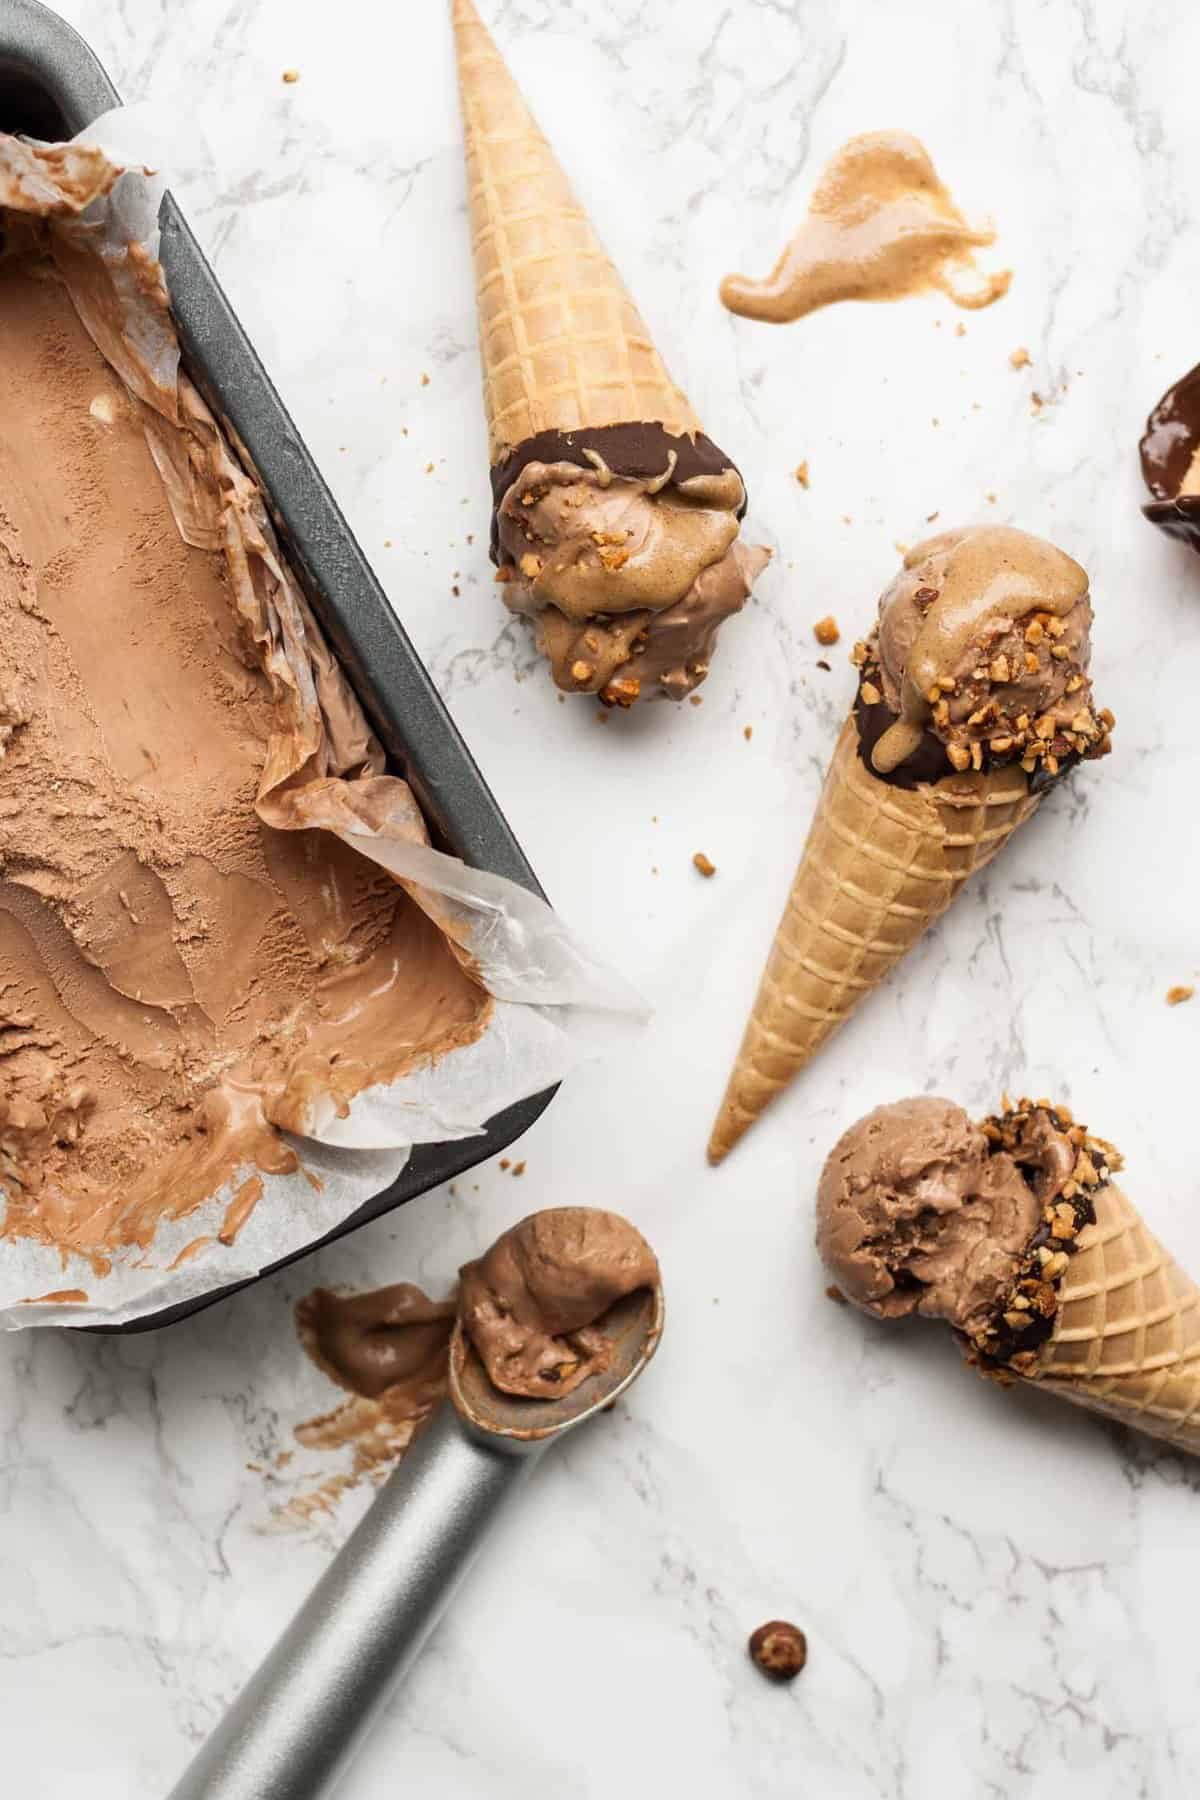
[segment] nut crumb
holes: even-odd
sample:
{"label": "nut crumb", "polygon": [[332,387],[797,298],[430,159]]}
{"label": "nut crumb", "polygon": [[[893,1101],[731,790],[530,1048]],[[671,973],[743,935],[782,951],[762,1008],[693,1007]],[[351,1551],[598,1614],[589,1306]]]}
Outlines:
{"label": "nut crumb", "polygon": [[794,472],[796,480],[805,490],[809,489],[810,484],[809,465],[807,460],[799,463]]}
{"label": "nut crumb", "polygon": [[1166,1001],[1169,1006],[1176,1006],[1186,1002],[1193,998],[1195,991],[1194,985],[1176,984],[1169,988],[1166,995]]}
{"label": "nut crumb", "polygon": [[433,461],[431,461],[426,464],[425,473],[430,473],[434,471],[435,465]]}
{"label": "nut crumb", "polygon": [[508,1170],[511,1165],[510,1159],[505,1157],[500,1159],[499,1166],[501,1170]]}
{"label": "nut crumb", "polygon": [[703,704],[703,697],[699,695],[693,694],[689,696],[689,704],[696,706]]}
{"label": "nut crumb", "polygon": [[1029,350],[1022,346],[1014,350],[1009,357],[1010,366],[1015,370],[1028,366],[1032,362]]}
{"label": "nut crumb", "polygon": [[282,80],[285,84],[292,85],[296,84],[300,78],[300,73],[298,69],[294,68],[287,68],[282,73]]}
{"label": "nut crumb", "polygon": [[522,1176],[526,1168],[526,1162],[522,1160],[513,1164],[511,1172],[514,1178]]}
{"label": "nut crumb", "polygon": [[848,1304],[847,1298],[840,1288],[835,1285],[826,1286],[825,1293],[827,1298],[832,1301],[838,1304],[844,1305]]}
{"label": "nut crumb", "polygon": [[420,384],[423,388],[430,384],[430,375],[426,372],[422,372],[420,379]]}
{"label": "nut crumb", "polygon": [[716,871],[716,866],[705,853],[697,851],[692,858],[694,867],[707,879],[715,875]]}
{"label": "nut crumb", "polygon": [[960,338],[966,336],[966,327],[961,321],[956,324],[955,332],[955,336]]}
{"label": "nut crumb", "polygon": [[756,1666],[771,1679],[778,1682],[787,1682],[799,1675],[807,1662],[807,1643],[804,1633],[789,1621],[773,1620],[757,1628],[749,1638],[748,1651]]}
{"label": "nut crumb", "polygon": [[743,729],[743,736],[746,741],[751,741],[753,734],[753,727],[750,725],[746,725]]}
{"label": "nut crumb", "polygon": [[840,631],[835,618],[831,615],[827,615],[815,623],[813,628],[816,641],[823,646],[832,646],[840,640]]}

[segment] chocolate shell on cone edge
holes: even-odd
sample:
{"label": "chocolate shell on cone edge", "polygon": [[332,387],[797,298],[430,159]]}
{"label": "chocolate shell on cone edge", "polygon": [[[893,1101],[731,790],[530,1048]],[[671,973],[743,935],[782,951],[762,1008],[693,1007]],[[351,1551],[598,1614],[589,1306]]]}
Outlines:
{"label": "chocolate shell on cone edge", "polygon": [[1200,444],[1200,364],[1166,392],[1150,415],[1139,447],[1144,480],[1154,499],[1142,507],[1145,516],[1164,531],[1200,552],[1200,494],[1180,494]]}
{"label": "chocolate shell on cone edge", "polygon": [[1040,802],[1018,764],[954,775],[910,789],[885,781],[867,767],[860,753],[858,727],[852,713],[843,727],[708,1148],[709,1162],[719,1163],[767,1107],[945,911],[970,875],[985,866]]}
{"label": "chocolate shell on cone edge", "polygon": [[1023,1379],[1072,1403],[1126,1425],[1191,1454],[1200,1454],[1200,1289],[1158,1241],[1121,1188],[1111,1183],[1094,1195],[1094,1222],[1083,1229],[1058,1288],[1058,1307],[1052,1333],[1038,1353],[1035,1367]]}

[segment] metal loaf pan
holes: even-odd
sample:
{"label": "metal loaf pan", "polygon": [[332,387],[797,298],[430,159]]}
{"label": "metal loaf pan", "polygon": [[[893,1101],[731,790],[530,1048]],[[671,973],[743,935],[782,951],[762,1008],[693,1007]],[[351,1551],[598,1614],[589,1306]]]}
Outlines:
{"label": "metal loaf pan", "polygon": [[[170,193],[161,206],[162,258],[188,369],[260,480],[269,498],[289,558],[393,765],[413,786],[438,846],[540,893],[540,888],[515,838],[193,237]],[[37,0],[0,0],[0,130],[54,141],[72,136],[120,100],[96,56],[74,30]],[[497,1114],[484,1135],[447,1144],[418,1146],[400,1178],[320,1241],[326,1244],[501,1151],[532,1124],[552,1098],[552,1089]],[[171,1323],[236,1290],[232,1285],[116,1330],[139,1331]],[[297,1259],[289,1256],[263,1274]]]}

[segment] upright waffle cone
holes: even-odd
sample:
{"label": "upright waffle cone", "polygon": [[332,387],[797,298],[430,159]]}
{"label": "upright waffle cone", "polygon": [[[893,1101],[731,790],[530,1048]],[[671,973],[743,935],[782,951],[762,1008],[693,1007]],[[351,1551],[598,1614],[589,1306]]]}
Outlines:
{"label": "upright waffle cone", "polygon": [[712,1162],[719,1162],[767,1106],[947,908],[971,873],[985,865],[1038,804],[1019,767],[951,776],[911,792],[881,781],[859,757],[853,716],[843,728],[707,1151]]}
{"label": "upright waffle cone", "polygon": [[492,465],[536,432],[553,428],[563,432],[627,422],[658,421],[672,434],[698,433],[700,425],[685,396],[672,381],[640,315],[471,1],[454,0],[453,15],[465,132],[469,204],[477,285],[480,342]]}
{"label": "upright waffle cone", "polygon": [[1111,1184],[1095,1194],[1096,1223],[1084,1227],[1058,1289],[1058,1309],[1052,1335],[1039,1352],[1037,1366],[1024,1377],[1047,1391],[1200,1455],[1200,1289],[1157,1241],[1125,1194]]}

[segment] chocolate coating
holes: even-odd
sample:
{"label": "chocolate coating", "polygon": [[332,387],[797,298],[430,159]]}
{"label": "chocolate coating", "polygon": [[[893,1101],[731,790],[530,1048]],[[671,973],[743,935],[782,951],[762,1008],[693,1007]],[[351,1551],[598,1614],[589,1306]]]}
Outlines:
{"label": "chocolate coating", "polygon": [[1167,391],[1149,416],[1139,447],[1144,481],[1155,499],[1142,507],[1145,517],[1165,531],[1200,552],[1200,494],[1180,493],[1200,444],[1200,364]]}
{"label": "chocolate coating", "polygon": [[[737,466],[706,434],[674,435],[658,422],[633,422],[568,432],[548,428],[527,438],[490,471],[493,497],[490,550],[492,561],[499,563],[498,512],[508,490],[530,463],[571,462],[583,468],[592,467],[584,452],[593,449],[616,475],[650,480],[662,472],[672,451],[677,459],[671,485],[678,486],[691,478],[717,476]],[[745,516],[745,499],[736,516]]]}

